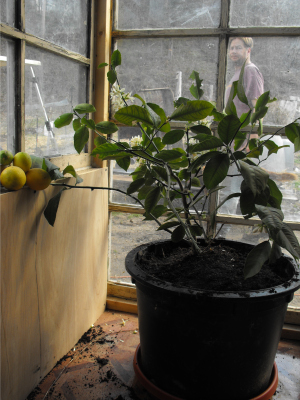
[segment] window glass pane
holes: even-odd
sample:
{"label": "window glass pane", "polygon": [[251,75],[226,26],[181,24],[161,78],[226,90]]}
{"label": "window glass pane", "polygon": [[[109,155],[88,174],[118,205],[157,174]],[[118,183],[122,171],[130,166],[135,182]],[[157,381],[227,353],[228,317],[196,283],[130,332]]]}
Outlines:
{"label": "window glass pane", "polygon": [[[279,99],[275,102],[270,104],[268,113],[264,118],[264,125],[285,125],[293,121],[300,116],[300,84],[299,77],[300,59],[298,55],[300,50],[300,37],[261,37],[253,39],[253,47],[251,49],[245,45],[241,38],[236,38],[229,42],[227,78],[225,102],[229,93],[232,80],[238,79],[242,62],[250,54],[251,63],[246,67],[244,77],[244,83],[246,94],[249,100],[254,100],[263,91],[270,91],[270,96]],[[244,107],[237,99],[235,99],[238,115],[247,110],[247,106]],[[247,37],[248,45],[251,45],[251,41]]]}
{"label": "window glass pane", "polygon": [[114,28],[122,30],[125,29],[173,28],[192,28],[215,27],[219,26],[220,20],[221,0],[191,0],[187,1],[177,0],[168,0],[164,1],[158,0],[129,0],[125,1],[121,0],[115,0],[115,21]]}
{"label": "window glass pane", "polygon": [[15,17],[14,19],[15,13],[15,3],[14,1],[6,0],[0,0],[0,16],[1,20],[0,21],[9,25],[14,26],[15,26]]}
{"label": "window glass pane", "polygon": [[111,212],[111,256],[110,263],[109,280],[117,281],[127,283],[131,283],[131,279],[125,268],[125,258],[128,252],[137,246],[146,243],[157,240],[165,239],[169,239],[170,235],[164,231],[156,231],[158,224],[154,221],[143,221],[144,217],[139,214],[130,214],[118,212]]}
{"label": "window glass pane", "polygon": [[230,25],[235,27],[264,26],[299,26],[300,15],[299,0],[283,0],[279,1],[269,0],[253,0],[249,1],[241,0],[231,0],[230,11]]}
{"label": "window glass pane", "polygon": [[14,89],[15,85],[15,62],[14,57],[15,49],[15,45],[13,41],[1,38],[0,47],[0,85],[1,89],[0,94],[0,148],[1,150],[5,149],[11,151],[14,155],[15,151],[15,93]]}
{"label": "window glass pane", "polygon": [[121,87],[125,87],[126,92],[138,93],[142,97],[147,96],[150,100],[146,101],[157,102],[168,113],[173,112],[173,104],[174,98],[180,96],[192,98],[189,89],[193,81],[189,78],[193,70],[199,72],[200,78],[204,80],[203,84],[204,95],[203,99],[208,100],[216,100],[216,91],[218,56],[218,38],[172,38],[170,39],[123,39],[117,41],[117,47],[122,54],[122,66],[118,67],[118,74]]}
{"label": "window glass pane", "polygon": [[50,156],[72,154],[76,153],[73,143],[73,138],[74,132],[71,125],[58,129],[55,128],[53,122],[57,118],[63,113],[72,112],[74,106],[78,104],[87,102],[86,89],[88,71],[86,67],[64,58],[38,49],[27,45],[26,50],[25,79],[25,148],[28,153],[40,156]]}
{"label": "window glass pane", "polygon": [[41,1],[31,0],[25,0],[25,20],[26,32],[47,40],[66,48],[87,56],[88,30],[88,12],[89,0],[45,0]]}

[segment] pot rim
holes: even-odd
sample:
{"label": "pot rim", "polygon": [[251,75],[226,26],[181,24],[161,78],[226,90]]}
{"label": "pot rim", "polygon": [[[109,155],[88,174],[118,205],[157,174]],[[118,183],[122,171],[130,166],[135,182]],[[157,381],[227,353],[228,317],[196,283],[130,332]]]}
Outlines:
{"label": "pot rim", "polygon": [[[176,286],[171,283],[163,281],[144,272],[136,262],[136,256],[138,252],[148,247],[148,246],[172,241],[168,239],[166,240],[159,240],[140,245],[131,250],[127,255],[125,259],[125,267],[127,271],[135,281],[144,286],[153,288],[159,291],[167,291],[180,294],[178,295],[191,295],[196,297],[208,297],[228,299],[234,299],[238,298],[242,300],[246,300],[250,298],[260,300],[279,297],[283,295],[292,295],[300,286],[300,272],[296,271],[297,266],[296,262],[290,257],[284,255],[282,256],[289,259],[294,269],[294,276],[283,284],[269,288],[245,291],[219,291],[200,289],[194,289]],[[222,240],[222,242],[240,243],[228,240],[227,240]]]}

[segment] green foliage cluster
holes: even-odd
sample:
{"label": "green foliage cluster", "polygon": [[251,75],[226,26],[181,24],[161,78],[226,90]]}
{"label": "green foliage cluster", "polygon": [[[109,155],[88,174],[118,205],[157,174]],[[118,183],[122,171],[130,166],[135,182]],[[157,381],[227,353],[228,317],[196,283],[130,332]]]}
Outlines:
{"label": "green foliage cluster", "polygon": [[[88,140],[89,128],[98,133],[92,155],[103,160],[115,160],[119,167],[127,171],[133,158],[141,160],[140,164],[132,174],[132,181],[127,190],[127,194],[143,207],[145,220],[155,220],[158,224],[158,230],[165,230],[169,232],[173,241],[178,242],[184,239],[188,240],[197,252],[202,252],[196,240],[203,236],[208,243],[212,238],[207,236],[203,226],[204,220],[213,223],[218,208],[231,198],[238,197],[244,218],[259,217],[268,234],[270,239],[259,244],[248,255],[244,271],[245,278],[251,277],[258,272],[268,259],[271,263],[281,256],[281,248],[286,248],[295,259],[300,258],[300,246],[293,232],[283,220],[283,214],[281,210],[282,194],[274,181],[270,179],[268,173],[259,166],[264,147],[269,155],[277,153],[280,147],[263,133],[263,125],[262,120],[268,110],[267,104],[277,99],[271,99],[268,91],[258,98],[255,107],[249,104],[243,88],[244,64],[239,79],[232,86],[230,96],[224,112],[218,112],[214,103],[202,100],[202,81],[194,70],[190,77],[196,82],[189,88],[194,100],[182,97],[175,101],[173,112],[169,117],[160,106],[147,102],[136,94],[142,105],[125,105],[113,116],[117,121],[128,126],[139,126],[143,139],[135,146],[122,142],[115,141],[110,135],[119,129],[114,123],[106,121],[96,123],[84,115],[95,112],[95,108],[88,104],[77,105],[71,113],[61,115],[55,122],[55,126],[59,128],[72,123],[74,130],[74,146],[79,154]],[[230,194],[207,219],[204,208],[211,195],[224,187],[220,185],[229,174],[229,168],[234,165],[239,175],[243,178],[239,192]],[[296,151],[300,149],[300,126],[295,121],[281,129],[294,145]],[[119,83],[116,69],[121,63],[121,53],[117,50],[112,54],[110,70],[107,75],[110,84]],[[61,194],[61,191],[47,206],[45,216],[53,225]],[[248,105],[250,110],[239,118],[233,101],[236,96],[244,103]],[[253,139],[241,129],[248,125],[257,130],[258,137]],[[171,121],[186,121],[185,129],[171,129]],[[205,118],[210,118],[217,128],[217,135],[213,134],[210,128],[204,122]],[[179,141],[185,139],[186,149],[179,148]],[[181,200],[181,207],[175,207],[174,201]],[[164,217],[164,222],[160,223],[158,217]],[[98,188],[112,190],[122,190],[110,188]],[[99,68],[107,66],[104,62]],[[159,132],[164,134],[161,138]]]}

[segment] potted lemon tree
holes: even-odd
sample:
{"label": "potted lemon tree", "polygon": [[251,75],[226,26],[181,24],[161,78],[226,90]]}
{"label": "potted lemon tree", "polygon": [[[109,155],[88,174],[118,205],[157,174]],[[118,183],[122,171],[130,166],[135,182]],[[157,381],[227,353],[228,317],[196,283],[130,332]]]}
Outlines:
{"label": "potted lemon tree", "polygon": [[[62,114],[55,122],[57,128],[73,123],[75,149],[80,153],[88,139],[88,128],[98,133],[92,155],[103,160],[115,160],[119,167],[127,171],[132,159],[139,160],[139,165],[132,174],[132,182],[125,193],[143,207],[145,220],[156,220],[158,229],[170,232],[170,240],[139,246],[126,256],[126,268],[137,288],[137,294],[140,334],[140,345],[136,361],[148,381],[163,393],[185,399],[196,399],[200,394],[206,399],[250,399],[261,395],[269,386],[271,376],[274,371],[274,361],[287,306],[300,284],[296,262],[300,256],[300,246],[293,232],[285,222],[281,208],[282,194],[267,172],[260,167],[260,157],[265,147],[269,155],[278,153],[279,148],[272,138],[264,134],[262,120],[268,110],[268,103],[273,102],[268,91],[258,98],[255,107],[249,105],[243,87],[243,67],[238,81],[233,83],[227,105],[223,112],[218,111],[213,103],[202,100],[202,81],[194,70],[191,76],[195,81],[191,88],[194,99],[180,98],[174,103],[174,111],[169,117],[159,105],[149,103],[135,94],[141,105],[129,104],[130,96],[120,89],[116,68],[121,64],[121,53],[117,50],[112,54],[110,70],[107,76],[123,106],[113,115],[117,121],[128,126],[138,125],[141,132],[140,138],[129,143],[114,140],[111,134],[118,130],[117,125],[109,121],[96,122],[85,115],[96,110],[89,103],[74,107],[73,113]],[[255,218],[266,233],[266,238],[255,246],[216,239],[206,233],[205,224],[213,224],[218,208],[233,197],[238,198],[244,219]],[[209,216],[205,210],[212,195],[221,190],[226,176],[236,180],[236,175],[241,177],[240,190],[227,196]],[[63,188],[50,200],[44,213],[49,223],[53,226],[63,191],[83,187],[54,181]],[[281,130],[298,150],[300,134],[299,124],[295,120]],[[249,111],[238,118],[233,100],[236,96],[249,107]],[[251,139],[242,129],[248,125],[259,134],[257,139]],[[171,121],[186,121],[185,129],[171,129]],[[212,134],[206,119],[215,122],[217,135]],[[292,258],[283,255],[282,248],[291,254]],[[111,188],[93,188],[103,190],[123,190]],[[71,170],[79,183],[80,178]]]}

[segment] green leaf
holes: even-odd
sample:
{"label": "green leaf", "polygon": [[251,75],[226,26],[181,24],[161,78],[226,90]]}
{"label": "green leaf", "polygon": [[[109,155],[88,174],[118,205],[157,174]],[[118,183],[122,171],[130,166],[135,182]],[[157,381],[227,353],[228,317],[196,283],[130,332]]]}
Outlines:
{"label": "green leaf", "polygon": [[[268,181],[268,185],[270,189],[270,196],[272,199],[272,207],[274,207],[280,209],[281,207],[282,200],[283,196],[277,185],[274,181],[269,178]],[[270,203],[270,198],[269,201]]]}
{"label": "green leaf", "polygon": [[234,83],[233,81],[231,88],[227,103],[225,109],[225,113],[228,115],[233,115],[237,116],[236,108],[234,103],[233,100],[235,97],[237,93],[237,86],[238,82],[236,80]]}
{"label": "green leaf", "polygon": [[164,214],[167,210],[167,209],[168,208],[163,205],[157,205],[151,212],[151,214],[147,213],[144,214],[145,218],[144,220],[154,220],[154,216],[156,218],[158,218]]}
{"label": "green leaf", "polygon": [[113,68],[117,67],[117,66],[121,65],[121,54],[119,50],[115,50],[112,54],[111,59],[111,64]]}
{"label": "green leaf", "polygon": [[190,127],[190,129],[193,133],[197,134],[202,133],[206,134],[211,135],[211,129],[206,126],[199,124],[201,125],[197,125]]}
{"label": "green leaf", "polygon": [[242,125],[241,125],[240,129],[244,128],[246,126],[250,123],[251,112],[247,112],[249,113],[244,113],[239,117],[241,118],[239,118]]}
{"label": "green leaf", "polygon": [[74,109],[78,114],[82,114],[91,113],[95,112],[96,110],[94,106],[86,103],[82,103],[84,104],[80,104],[74,107]]}
{"label": "green leaf", "polygon": [[167,144],[172,144],[176,143],[181,140],[184,135],[184,131],[182,130],[172,130],[165,134],[163,138],[162,139],[162,143]]}
{"label": "green leaf", "polygon": [[182,161],[169,162],[169,165],[172,169],[177,170],[175,169],[185,168],[189,165],[189,161],[188,161],[187,157],[183,156],[182,159]]}
{"label": "green leaf", "polygon": [[245,162],[240,160],[239,163],[241,168],[241,172],[244,179],[247,185],[251,190],[255,196],[264,190],[266,187],[269,177],[268,173],[260,168],[260,167],[249,165]]}
{"label": "green leaf", "polygon": [[196,187],[201,187],[201,183],[199,179],[195,177],[194,176],[191,180],[191,186]]}
{"label": "green leaf", "polygon": [[190,179],[190,172],[188,172],[188,169],[182,169],[178,174],[178,178],[181,180],[186,180]]}
{"label": "green leaf", "polygon": [[85,145],[88,141],[89,137],[89,132],[87,127],[85,126],[83,126],[77,130],[74,135],[74,146],[79,155]]}
{"label": "green leaf", "polygon": [[128,155],[126,152],[121,150],[117,144],[107,143],[105,143],[93,149],[91,153],[92,156],[100,155],[99,156],[100,159],[105,159],[108,157],[127,157]]}
{"label": "green leaf", "polygon": [[145,182],[145,178],[139,178],[132,182],[131,183],[128,188],[127,191],[127,193],[128,195],[136,192],[143,186]]}
{"label": "green leaf", "polygon": [[[152,186],[148,186],[146,185],[141,188],[140,189],[138,193],[138,199],[140,200],[144,200],[149,192],[154,188]],[[154,218],[150,217],[148,217],[152,220]]]}
{"label": "green leaf", "polygon": [[197,237],[202,236],[203,232],[203,230],[200,226],[194,225],[193,225],[189,227],[189,229],[193,237]]}
{"label": "green leaf", "polygon": [[97,68],[99,69],[105,67],[109,65],[110,64],[108,64],[104,62],[105,63],[100,63]]}
{"label": "green leaf", "polygon": [[118,131],[118,129],[117,125],[111,122],[107,121],[103,121],[96,124],[95,127],[98,131],[104,134],[111,134],[117,131]]}
{"label": "green leaf", "polygon": [[282,252],[281,248],[277,243],[273,241],[272,247],[271,250],[270,259],[269,257],[270,264],[271,264],[275,263],[277,259],[278,259],[282,256]]}
{"label": "green leaf", "polygon": [[256,102],[255,107],[255,109],[256,111],[263,107],[265,107],[269,102],[270,98],[269,93],[270,95],[270,91],[266,91],[268,92],[265,92],[261,95],[260,95]]}
{"label": "green leaf", "polygon": [[184,97],[180,97],[175,101],[174,102],[174,107],[177,108],[181,105],[183,104],[185,105],[191,100],[189,99]]}
{"label": "green leaf", "polygon": [[215,121],[220,122],[226,115],[226,114],[219,112],[215,109],[213,110],[211,115],[213,116],[214,120]]}
{"label": "green leaf", "polygon": [[240,76],[239,74],[239,79],[237,85],[237,95],[240,101],[245,104],[249,106],[247,97],[246,96],[244,89],[243,82],[244,71],[246,64],[247,60],[246,59],[241,69]]}
{"label": "green leaf", "polygon": [[157,204],[161,196],[161,190],[159,186],[158,186],[154,188],[146,195],[144,206],[146,212],[150,213],[152,210]]}
{"label": "green leaf", "polygon": [[205,153],[199,157],[196,158],[192,163],[188,169],[189,172],[195,172],[200,166],[213,157],[218,154],[222,154],[218,151],[211,151],[206,153]]}
{"label": "green leaf", "polygon": [[76,132],[81,126],[81,119],[79,118],[77,118],[73,120],[73,130]]}
{"label": "green leaf", "polygon": [[107,73],[107,78],[110,84],[112,85],[116,82],[117,78],[116,72],[113,70],[109,70]]}
{"label": "green leaf", "polygon": [[[237,160],[241,160],[245,158],[246,158],[246,154],[242,151],[235,151],[233,154],[234,158]],[[231,155],[230,158],[231,159],[233,160],[233,158]]]}
{"label": "green leaf", "polygon": [[296,152],[300,150],[300,125],[294,122],[285,127],[285,134],[290,141],[294,144],[295,148],[294,152],[295,151]]}
{"label": "green leaf", "polygon": [[[283,221],[284,217],[284,216],[281,210],[275,208],[269,207],[265,207],[257,205],[256,208],[257,213],[261,220],[269,218],[277,218],[281,221]],[[271,227],[271,224],[270,225]]]}
{"label": "green leaf", "polygon": [[159,226],[159,229],[158,227],[157,231],[161,230],[165,230],[176,226],[180,225],[180,222],[177,220],[178,221],[174,221],[166,222]]}
{"label": "green leaf", "polygon": [[135,180],[144,176],[147,171],[147,169],[146,165],[142,165],[138,167],[129,175],[131,175],[133,180]]}
{"label": "green leaf", "polygon": [[230,162],[228,155],[224,153],[219,153],[210,159],[206,165],[203,175],[204,184],[208,189],[212,189],[225,179],[229,168]]}
{"label": "green leaf", "polygon": [[144,106],[146,103],[146,102],[142,97],[137,94],[134,94],[133,97],[138,98],[142,103]]}
{"label": "green leaf", "polygon": [[63,171],[63,175],[66,175],[68,173],[72,175],[76,180],[76,184],[83,182],[83,180],[76,172],[73,166],[72,165],[68,165]]}
{"label": "green leaf", "polygon": [[218,134],[221,140],[227,145],[229,144],[237,133],[239,129],[241,124],[239,118],[234,115],[229,115],[222,119],[218,126]]}
{"label": "green leaf", "polygon": [[243,272],[244,272],[244,278],[247,279],[257,274],[261,269],[264,263],[269,259],[271,251],[271,247],[269,241],[264,241],[253,248],[248,254]]}
{"label": "green leaf", "polygon": [[268,110],[268,107],[264,106],[266,107],[262,107],[257,111],[255,111],[255,112],[251,114],[250,121],[252,125],[255,124],[256,121],[262,119],[266,114]]}
{"label": "green leaf", "polygon": [[163,179],[163,180],[167,182],[168,180],[168,175],[165,169],[165,168],[158,166],[153,166],[152,169],[157,173],[159,177]]}
{"label": "green leaf", "polygon": [[210,135],[202,134],[198,134],[197,136],[197,140],[201,141],[200,142],[194,145],[190,145],[188,149],[189,153],[201,152],[201,151],[213,149],[223,146],[223,143],[218,137]]}
{"label": "green leaf", "polygon": [[105,143],[107,143],[107,140],[102,136],[101,135],[97,136],[94,140],[94,145],[97,147]]}
{"label": "green leaf", "polygon": [[138,121],[143,123],[147,125],[153,126],[153,122],[149,113],[145,108],[135,105],[130,105],[132,106],[124,107],[116,112],[114,117],[120,122],[126,125],[131,126],[133,121]]}
{"label": "green leaf", "polygon": [[176,150],[162,150],[161,152],[157,153],[155,157],[158,159],[165,161],[169,161],[176,160],[182,156],[182,154],[180,151]]}
{"label": "green leaf", "polygon": [[54,196],[50,199],[44,211],[44,215],[46,219],[51,226],[54,226],[58,209],[58,208],[62,193],[67,188],[63,188]]}
{"label": "green leaf", "polygon": [[210,115],[215,106],[211,103],[206,101],[200,100],[196,100],[192,101],[188,101],[186,105],[182,104],[181,106],[174,110],[174,111],[170,117],[170,120],[185,121],[196,121],[201,120],[205,118]]}
{"label": "green leaf", "polygon": [[73,113],[66,113],[64,114],[63,114],[54,121],[54,126],[57,128],[61,128],[61,127],[69,125],[72,121],[74,116]]}
{"label": "green leaf", "polygon": [[185,230],[183,226],[181,225],[174,229],[174,230],[171,235],[171,240],[176,243],[180,242],[184,237],[185,235]]}
{"label": "green leaf", "polygon": [[86,125],[89,129],[95,130],[95,122],[91,119],[86,119],[84,116],[81,120],[82,123]]}
{"label": "green leaf", "polygon": [[130,165],[131,159],[128,155],[127,157],[122,157],[124,158],[118,159],[116,161],[117,165],[124,170],[127,171]]}
{"label": "green leaf", "polygon": [[193,84],[190,88],[190,92],[195,98],[199,100],[202,96],[204,93],[205,92],[201,89],[202,83],[202,81],[204,81],[199,78],[199,73],[195,71],[194,70],[190,76],[190,79],[194,79],[196,82],[196,86]]}
{"label": "green leaf", "polygon": [[286,249],[295,259],[299,259],[300,255],[300,247],[297,239],[294,233],[290,227],[287,224],[283,223],[283,226],[281,230],[277,233],[275,237],[272,236],[273,240],[280,246]]}

